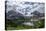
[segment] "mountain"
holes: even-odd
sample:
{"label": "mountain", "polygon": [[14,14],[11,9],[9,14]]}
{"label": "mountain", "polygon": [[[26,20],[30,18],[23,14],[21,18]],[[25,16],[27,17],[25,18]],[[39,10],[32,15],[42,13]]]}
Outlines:
{"label": "mountain", "polygon": [[7,13],[6,14],[7,19],[11,19],[12,21],[12,19],[23,18],[23,15],[19,13],[12,10]]}
{"label": "mountain", "polygon": [[44,13],[41,13],[37,11],[33,11],[35,12],[30,13],[39,17],[44,17]]}

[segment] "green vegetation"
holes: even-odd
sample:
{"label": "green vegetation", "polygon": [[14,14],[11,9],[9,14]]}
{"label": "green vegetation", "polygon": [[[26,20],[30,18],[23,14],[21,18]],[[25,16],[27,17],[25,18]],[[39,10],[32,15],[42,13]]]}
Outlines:
{"label": "green vegetation", "polygon": [[[21,19],[23,20],[18,19],[20,20],[15,21],[15,23],[14,23],[9,20],[7,20],[11,22],[6,22],[5,29],[8,30],[13,30],[17,29],[15,30],[24,29],[28,29],[39,28],[44,28],[44,26],[45,20],[43,19],[38,21],[34,21],[34,26],[29,26],[21,24],[18,24],[22,21],[23,22],[25,20]],[[30,19],[29,20],[30,22]],[[17,22],[19,23],[16,23]]]}
{"label": "green vegetation", "polygon": [[28,26],[20,24],[21,25],[14,24],[16,23],[9,22],[9,24],[7,24],[6,28],[8,29],[6,30],[11,30],[18,29],[16,30],[21,29],[31,29],[32,27],[33,26]]}
{"label": "green vegetation", "polygon": [[44,25],[45,21],[43,18],[42,20],[36,21],[34,24],[34,28],[44,28],[45,24]]}

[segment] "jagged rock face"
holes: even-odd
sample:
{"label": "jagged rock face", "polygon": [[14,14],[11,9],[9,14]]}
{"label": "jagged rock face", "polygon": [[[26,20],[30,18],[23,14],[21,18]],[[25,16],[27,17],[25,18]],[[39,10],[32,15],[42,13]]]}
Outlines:
{"label": "jagged rock face", "polygon": [[[43,12],[44,14],[44,3],[40,3],[30,2],[26,1],[28,2],[19,2],[19,3],[15,1],[7,1],[6,5],[7,7],[6,12],[8,16],[9,20],[11,17],[12,19],[16,17],[22,16],[23,17],[24,16],[26,18],[31,18],[31,16],[34,16],[30,13],[34,12],[33,14],[35,14],[36,16],[36,13],[38,17],[40,13],[41,15],[39,16],[41,16]],[[36,11],[37,11],[39,12],[35,12]],[[11,5],[11,3],[12,3],[12,4]]]}
{"label": "jagged rock face", "polygon": [[7,19],[14,19],[23,18],[23,15],[12,10],[13,11],[9,11],[6,15]]}
{"label": "jagged rock face", "polygon": [[30,13],[37,16],[38,17],[44,17],[44,13],[41,13],[37,11],[33,11],[35,12]]}

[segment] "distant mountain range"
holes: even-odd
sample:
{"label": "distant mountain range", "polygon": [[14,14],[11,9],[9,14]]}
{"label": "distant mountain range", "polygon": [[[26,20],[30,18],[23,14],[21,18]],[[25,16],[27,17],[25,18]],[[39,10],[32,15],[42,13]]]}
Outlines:
{"label": "distant mountain range", "polygon": [[39,17],[44,17],[44,13],[41,13],[37,11],[33,11],[35,12],[30,13]]}
{"label": "distant mountain range", "polygon": [[23,15],[19,13],[12,10],[13,11],[8,11],[10,12],[6,13],[6,18],[9,19],[14,19],[23,18]]}
{"label": "distant mountain range", "polygon": [[[43,17],[44,16],[44,13],[40,13],[39,10],[42,12],[44,11],[44,4],[41,4],[41,3],[34,3],[34,2],[21,2],[19,4],[13,4],[13,3],[11,4],[11,2],[8,2],[6,1],[6,6],[7,6],[7,9],[6,10],[7,12],[6,12],[6,17],[7,17],[7,19],[15,19],[16,18],[17,19],[17,18],[21,18],[22,17],[23,18],[24,17],[25,18],[25,17],[28,17],[28,18],[31,17],[30,15],[34,14],[33,15],[37,15],[38,17]],[[41,9],[43,9],[42,11]],[[16,3],[16,2],[15,2]],[[8,4],[7,4],[8,3]],[[13,4],[13,5],[12,4]],[[40,8],[40,9],[39,9]],[[28,16],[29,16],[29,17]]]}
{"label": "distant mountain range", "polygon": [[[7,19],[13,19],[24,18],[24,17],[23,15],[19,13],[12,10],[7,13],[6,14]],[[41,13],[37,11],[35,11],[30,14],[33,14],[35,16],[36,15],[38,17],[44,17],[44,13]],[[25,19],[26,17],[25,15]],[[27,17],[28,17],[28,16],[27,15]]]}

